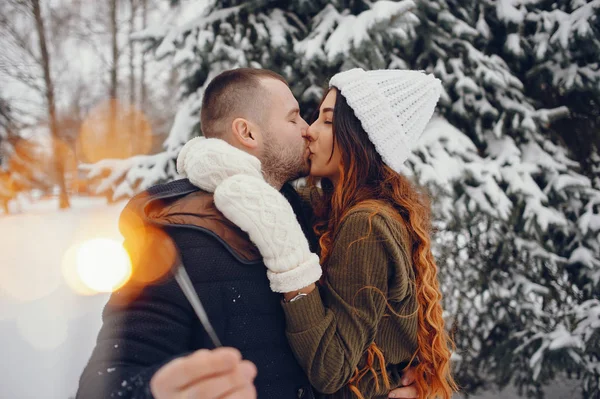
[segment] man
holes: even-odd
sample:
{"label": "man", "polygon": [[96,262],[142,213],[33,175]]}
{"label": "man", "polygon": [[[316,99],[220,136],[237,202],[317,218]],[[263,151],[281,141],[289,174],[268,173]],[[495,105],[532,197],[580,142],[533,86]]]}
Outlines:
{"label": "man", "polygon": [[[112,295],[103,313],[103,324],[93,354],[80,379],[78,398],[106,397],[157,398],[291,398],[316,398],[307,378],[296,361],[285,337],[285,320],[281,307],[281,296],[270,290],[265,267],[257,250],[245,234],[225,218],[214,206],[212,194],[199,190],[185,179],[153,187],[132,199],[121,215],[120,226],[134,266],[132,281]],[[205,136],[220,138],[260,159],[266,180],[281,191],[290,202],[306,235],[312,243],[313,251],[318,247],[313,235],[306,206],[287,182],[308,174],[310,168],[305,137],[308,126],[301,116],[298,104],[284,79],[270,70],[238,69],[225,72],[215,78],[205,90],[201,113],[202,132]],[[210,340],[174,279],[169,276],[159,279],[179,259],[183,263],[217,333],[225,348],[211,350]],[[397,397],[415,397],[413,386],[396,390]],[[167,233],[177,248],[177,255],[168,249],[162,232]]]}

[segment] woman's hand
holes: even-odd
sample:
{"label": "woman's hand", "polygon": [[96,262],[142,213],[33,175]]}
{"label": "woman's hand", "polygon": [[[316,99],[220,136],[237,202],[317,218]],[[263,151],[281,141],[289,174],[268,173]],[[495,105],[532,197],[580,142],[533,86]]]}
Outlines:
{"label": "woman's hand", "polygon": [[415,372],[413,367],[409,367],[404,373],[401,381],[403,386],[401,388],[397,388],[391,391],[388,395],[389,399],[390,398],[413,399],[418,397],[415,381]]}
{"label": "woman's hand", "polygon": [[413,385],[409,385],[411,386],[400,387],[402,388],[397,388],[391,391],[390,392],[388,396],[390,398],[414,399],[418,398],[416,387]]}
{"label": "woman's hand", "polygon": [[275,292],[285,293],[299,290],[310,285],[319,279],[322,274],[318,256],[310,251],[308,242],[298,222],[292,207],[282,194],[262,179],[246,175],[236,175],[226,179],[216,187],[214,198],[216,207],[231,221],[248,234],[251,240],[258,248],[268,269],[267,275],[271,284],[271,289]]}

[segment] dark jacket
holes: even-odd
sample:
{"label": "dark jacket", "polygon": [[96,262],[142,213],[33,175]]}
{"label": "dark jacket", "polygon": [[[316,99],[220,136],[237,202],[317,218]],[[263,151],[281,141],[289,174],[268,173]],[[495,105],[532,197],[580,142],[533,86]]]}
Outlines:
{"label": "dark jacket", "polygon": [[[152,398],[149,383],[154,373],[170,360],[201,348],[213,348],[206,333],[170,272],[158,282],[144,284],[139,282],[156,276],[165,269],[169,256],[153,232],[157,226],[172,238],[178,248],[181,259],[223,345],[239,348],[244,358],[256,363],[258,373],[255,383],[259,398],[312,398],[313,394],[306,377],[293,355],[285,335],[285,320],[281,305],[281,295],[270,290],[265,267],[257,250],[244,233],[226,219],[214,206],[211,194],[201,191],[185,179],[154,187],[131,199],[121,215],[120,228],[133,262],[133,277],[127,285],[112,295],[103,312],[103,324],[91,357],[80,379],[77,398]],[[301,200],[291,186],[286,185],[282,190],[296,212],[306,234],[313,238],[308,221],[303,214]]]}

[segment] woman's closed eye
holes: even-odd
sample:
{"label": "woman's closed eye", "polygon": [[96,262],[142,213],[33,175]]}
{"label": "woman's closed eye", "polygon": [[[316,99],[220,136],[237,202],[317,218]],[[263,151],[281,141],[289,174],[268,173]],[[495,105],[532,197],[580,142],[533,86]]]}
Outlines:
{"label": "woman's closed eye", "polygon": [[321,123],[328,124],[332,124],[331,116],[326,113],[320,113],[318,119],[318,121],[324,121]]}

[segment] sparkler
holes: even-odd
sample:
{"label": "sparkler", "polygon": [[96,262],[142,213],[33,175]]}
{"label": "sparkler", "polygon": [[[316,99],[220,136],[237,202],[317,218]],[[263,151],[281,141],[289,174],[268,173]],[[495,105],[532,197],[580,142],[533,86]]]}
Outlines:
{"label": "sparkler", "polygon": [[210,322],[207,314],[194,288],[190,278],[182,263],[180,263],[175,267],[173,272],[176,280],[195,312],[215,347],[221,347],[222,345]]}

